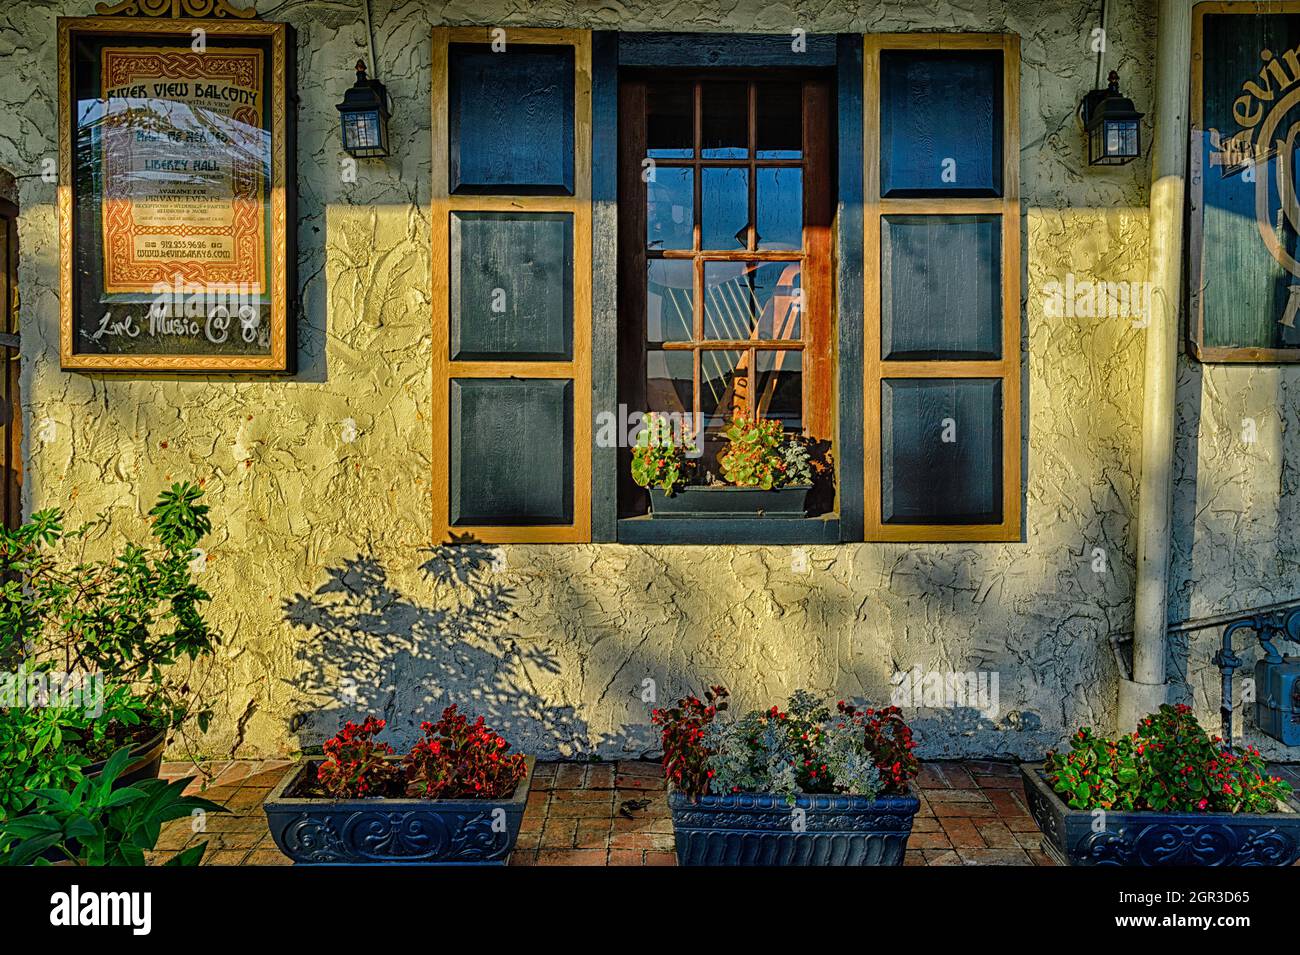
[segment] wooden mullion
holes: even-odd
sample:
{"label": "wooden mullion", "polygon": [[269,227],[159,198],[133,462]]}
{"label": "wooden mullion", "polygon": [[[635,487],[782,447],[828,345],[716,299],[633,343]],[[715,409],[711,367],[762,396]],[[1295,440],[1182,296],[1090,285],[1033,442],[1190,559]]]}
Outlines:
{"label": "wooden mullion", "polygon": [[752,79],[747,82],[747,123],[748,145],[748,186],[747,190],[748,212],[748,222],[746,232],[746,247],[750,252],[757,250],[757,228],[756,224],[757,208],[757,103],[757,83]]}
{"label": "wooden mullion", "polygon": [[791,261],[803,261],[807,256],[807,251],[783,250],[742,250],[697,252],[684,250],[647,250],[647,257],[653,259],[680,260],[693,260],[729,262],[772,261],[780,262]]}
{"label": "wooden mullion", "polygon": [[730,349],[741,350],[752,347],[764,350],[778,350],[801,351],[807,347],[803,340],[795,339],[706,339],[696,342],[661,342],[657,350],[670,351],[683,351],[696,349],[711,350],[726,350]]}

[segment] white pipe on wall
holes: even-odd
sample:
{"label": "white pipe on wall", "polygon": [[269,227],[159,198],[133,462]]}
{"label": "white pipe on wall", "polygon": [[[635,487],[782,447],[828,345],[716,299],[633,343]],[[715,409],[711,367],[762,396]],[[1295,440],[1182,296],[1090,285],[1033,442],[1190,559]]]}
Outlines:
{"label": "white pipe on wall", "polygon": [[1168,581],[1171,544],[1171,514],[1176,412],[1175,395],[1181,292],[1191,49],[1191,0],[1160,0],[1158,10],[1155,107],[1149,223],[1149,253],[1147,277],[1151,290],[1151,312],[1146,330],[1141,461],[1137,537],[1137,564],[1132,679],[1120,681],[1118,729],[1130,731],[1139,718],[1169,699],[1166,678]]}

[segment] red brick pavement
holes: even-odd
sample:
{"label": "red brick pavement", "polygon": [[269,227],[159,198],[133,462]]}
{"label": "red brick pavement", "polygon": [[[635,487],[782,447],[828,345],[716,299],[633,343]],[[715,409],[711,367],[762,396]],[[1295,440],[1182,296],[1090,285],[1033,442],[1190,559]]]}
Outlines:
{"label": "red brick pavement", "polygon": [[[657,763],[644,761],[537,763],[512,865],[675,865],[674,844],[663,779]],[[906,865],[1052,865],[1039,846],[1039,831],[1026,809],[1017,766],[1006,761],[927,762],[916,782],[922,802],[908,846]],[[267,832],[261,803],[294,763],[286,761],[236,761],[206,765],[212,779],[203,795],[232,809],[231,814],[209,816],[205,833],[193,833],[188,819],[165,826],[152,861],[161,861],[193,842],[208,840],[205,865],[288,865]],[[172,778],[194,774],[194,766],[168,763],[163,774]]]}

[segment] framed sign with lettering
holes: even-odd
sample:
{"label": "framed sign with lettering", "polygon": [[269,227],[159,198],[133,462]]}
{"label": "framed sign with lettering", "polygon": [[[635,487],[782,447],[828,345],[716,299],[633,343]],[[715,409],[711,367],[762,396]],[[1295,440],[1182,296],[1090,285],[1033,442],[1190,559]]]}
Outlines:
{"label": "framed sign with lettering", "polygon": [[294,223],[287,180],[293,161],[290,109],[293,41],[287,25],[250,19],[133,18],[108,16],[59,19],[60,103],[58,211],[61,237],[61,361],[66,370],[292,372],[294,351],[289,305],[293,299]]}
{"label": "framed sign with lettering", "polygon": [[1189,199],[1188,344],[1191,355],[1204,362],[1300,362],[1300,203],[1296,163],[1300,140],[1300,1],[1264,3],[1198,3],[1193,9],[1193,41]]}

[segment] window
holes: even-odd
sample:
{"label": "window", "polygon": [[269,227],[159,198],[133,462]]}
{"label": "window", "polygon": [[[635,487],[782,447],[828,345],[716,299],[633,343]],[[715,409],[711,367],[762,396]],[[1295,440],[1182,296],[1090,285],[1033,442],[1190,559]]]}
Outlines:
{"label": "window", "polygon": [[1020,363],[1018,37],[995,35],[884,35],[868,37],[864,45],[865,163],[864,453],[865,535],[867,540],[1020,540]]}
{"label": "window", "polygon": [[[788,433],[803,433],[828,448],[833,422],[830,232],[832,180],[829,158],[829,83],[814,76],[768,71],[761,73],[649,73],[623,79],[620,94],[620,400],[627,408],[674,415],[703,437],[701,467],[715,471],[722,427],[736,412],[779,420]],[[645,503],[637,488],[624,478],[621,493],[623,513],[644,513]]]}
{"label": "window", "polygon": [[[500,542],[753,543],[792,544],[873,541],[1019,540],[1021,532],[1020,283],[1018,39],[999,35],[812,36],[799,53],[781,36],[510,29],[504,46],[479,28],[437,28],[433,48],[433,521],[435,538]],[[645,410],[675,415],[701,439],[702,469],[716,473],[721,429],[735,412],[772,418],[807,438],[823,461],[806,511],[695,511],[686,519],[650,513],[647,493],[630,479],[631,447]]]}

